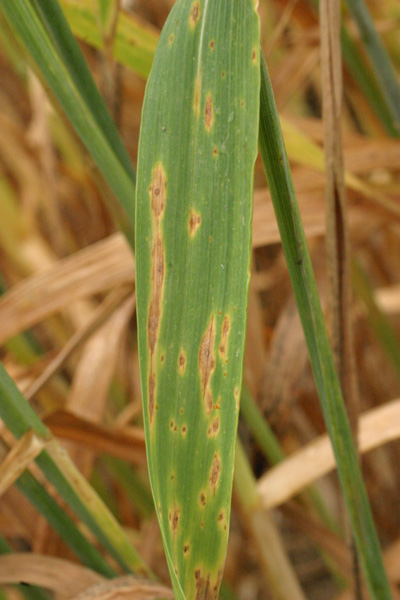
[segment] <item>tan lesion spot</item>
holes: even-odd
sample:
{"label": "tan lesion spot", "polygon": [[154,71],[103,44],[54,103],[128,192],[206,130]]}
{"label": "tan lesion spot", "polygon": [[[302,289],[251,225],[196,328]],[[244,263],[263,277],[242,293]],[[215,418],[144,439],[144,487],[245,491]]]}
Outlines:
{"label": "tan lesion spot", "polygon": [[203,490],[200,494],[199,498],[200,504],[201,507],[204,508],[206,504],[206,495],[204,491]]}
{"label": "tan lesion spot", "polygon": [[186,364],[186,355],[184,351],[182,350],[180,353],[178,361],[178,365],[179,373],[182,374],[185,372]]}
{"label": "tan lesion spot", "polygon": [[208,573],[203,573],[201,569],[197,568],[194,572],[196,591],[196,595],[194,600],[218,600],[219,591],[222,579],[222,575],[223,571],[219,570],[215,580],[211,581],[212,574]]}
{"label": "tan lesion spot", "polygon": [[205,400],[207,414],[210,414],[212,406],[212,396],[210,388],[210,382],[212,374],[215,369],[215,359],[214,348],[216,331],[215,330],[215,319],[213,314],[201,341],[199,352],[199,367],[201,382],[201,388],[203,400]]}
{"label": "tan lesion spot", "polygon": [[227,525],[225,511],[223,510],[221,510],[218,515],[217,519],[219,527],[225,531],[227,530]]}
{"label": "tan lesion spot", "polygon": [[227,314],[224,318],[221,330],[221,338],[218,350],[221,357],[222,358],[226,358],[227,350],[228,339],[230,330],[230,318]]}
{"label": "tan lesion spot", "polygon": [[218,486],[218,483],[220,475],[221,467],[221,463],[219,455],[215,452],[213,459],[209,480],[211,489],[212,489],[214,494],[216,493],[216,490]]}
{"label": "tan lesion spot", "polygon": [[211,92],[207,95],[204,113],[205,125],[207,131],[210,131],[215,119]]}
{"label": "tan lesion spot", "polygon": [[208,437],[215,437],[218,433],[220,428],[220,424],[219,417],[215,417],[212,422],[209,428],[208,429]]}
{"label": "tan lesion spot", "polygon": [[193,238],[201,225],[201,215],[195,211],[196,210],[191,209],[189,215],[189,233],[191,238]]}
{"label": "tan lesion spot", "polygon": [[190,549],[190,545],[187,543],[185,544],[184,544],[183,548],[183,552],[184,556],[187,556],[189,553]]}
{"label": "tan lesion spot", "polygon": [[200,18],[200,3],[196,0],[192,5],[190,12],[189,21],[190,26],[193,30]]}
{"label": "tan lesion spot", "polygon": [[240,401],[240,395],[239,388],[237,387],[235,387],[234,394],[237,411],[239,409]]}
{"label": "tan lesion spot", "polygon": [[151,184],[149,188],[150,205],[152,214],[152,228],[153,232],[152,243],[151,284],[151,292],[147,326],[148,342],[150,354],[150,364],[148,384],[148,391],[149,395],[148,404],[150,425],[153,421],[155,404],[156,390],[155,356],[161,317],[165,270],[164,257],[164,245],[160,222],[163,216],[165,208],[167,188],[166,176],[162,163],[157,163],[153,171]]}
{"label": "tan lesion spot", "polygon": [[155,379],[154,375],[150,372],[148,382],[148,390],[149,398],[148,403],[149,413],[150,423],[152,422],[154,414],[155,402]]}
{"label": "tan lesion spot", "polygon": [[173,43],[174,39],[174,33],[172,33],[169,38],[169,45],[170,47]]}
{"label": "tan lesion spot", "polygon": [[209,45],[211,50],[214,50],[215,45],[215,41],[213,40],[211,40]]}
{"label": "tan lesion spot", "polygon": [[253,64],[256,64],[257,62],[257,52],[256,48],[253,48],[252,55],[252,60]]}
{"label": "tan lesion spot", "polygon": [[179,525],[180,510],[175,504],[174,507],[169,513],[169,519],[170,527],[174,537],[176,537],[178,531]]}
{"label": "tan lesion spot", "polygon": [[201,90],[201,75],[199,74],[195,80],[194,99],[193,105],[194,111],[197,117],[200,115]]}
{"label": "tan lesion spot", "polygon": [[158,163],[153,171],[153,175],[152,182],[149,189],[151,201],[151,208],[154,216],[157,220],[161,218],[165,208],[166,194],[167,185],[166,176],[162,163]]}
{"label": "tan lesion spot", "polygon": [[181,429],[182,436],[186,436],[187,432],[187,425],[183,425]]}
{"label": "tan lesion spot", "polygon": [[217,146],[214,146],[213,151],[213,155],[215,159],[218,155],[218,151]]}

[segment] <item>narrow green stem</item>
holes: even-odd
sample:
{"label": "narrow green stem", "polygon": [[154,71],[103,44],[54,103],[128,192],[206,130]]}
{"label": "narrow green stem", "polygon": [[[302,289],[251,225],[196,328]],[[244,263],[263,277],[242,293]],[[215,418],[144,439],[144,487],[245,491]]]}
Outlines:
{"label": "narrow green stem", "polygon": [[367,584],[373,598],[389,600],[391,596],[389,584],[385,573],[381,551],[357,457],[334,363],[305,236],[283,139],[269,75],[264,60],[261,69],[261,109],[259,145],[267,176],[288,268],[309,352],[312,367],[327,429],[330,436],[336,459],[338,472],[356,543]]}

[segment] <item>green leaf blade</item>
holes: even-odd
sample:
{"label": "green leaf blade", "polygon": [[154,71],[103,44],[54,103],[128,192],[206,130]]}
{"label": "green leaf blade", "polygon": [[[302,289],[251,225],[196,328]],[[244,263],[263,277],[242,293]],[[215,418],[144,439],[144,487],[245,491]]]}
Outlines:
{"label": "green leaf blade", "polygon": [[222,3],[211,0],[193,1],[182,0],[175,5],[162,33],[146,92],[138,164],[136,255],[139,346],[146,432],[150,477],[176,598],[217,598],[227,546],[235,441],[241,383],[251,248],[252,196],[253,169],[257,150],[259,87],[259,23],[253,0]]}

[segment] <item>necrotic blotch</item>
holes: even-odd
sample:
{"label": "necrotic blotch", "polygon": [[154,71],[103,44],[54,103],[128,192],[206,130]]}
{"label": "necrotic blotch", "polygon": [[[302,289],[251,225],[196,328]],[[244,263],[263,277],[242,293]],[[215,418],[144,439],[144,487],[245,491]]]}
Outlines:
{"label": "necrotic blotch", "polygon": [[190,12],[190,15],[189,22],[192,29],[195,27],[200,17],[200,5],[198,1],[196,0],[192,5]]}
{"label": "necrotic blotch", "polygon": [[169,511],[169,520],[171,529],[174,536],[175,537],[177,533],[179,524],[179,519],[180,511],[175,505],[173,511]]}
{"label": "necrotic blotch", "polygon": [[210,406],[209,397],[211,400],[211,408],[212,406],[212,396],[209,388],[211,376],[215,368],[215,357],[214,353],[215,335],[215,320],[213,315],[204,334],[200,345],[199,354],[199,367],[201,382],[202,397],[206,402],[206,408],[208,415],[210,411]]}
{"label": "necrotic blotch", "polygon": [[227,348],[228,339],[230,328],[230,319],[228,315],[227,314],[224,318],[221,330],[221,339],[219,347],[219,353],[222,358],[226,358]]}
{"label": "necrotic blotch", "polygon": [[209,93],[207,96],[204,114],[205,124],[207,130],[210,131],[212,126],[214,122],[214,113],[211,94]]}
{"label": "necrotic blotch", "polygon": [[179,358],[178,365],[179,371],[182,375],[184,373],[186,365],[186,357],[184,351],[181,351]]}
{"label": "necrotic blotch", "polygon": [[218,484],[220,473],[221,467],[220,458],[218,454],[215,454],[213,460],[210,475],[209,482],[210,480],[210,485],[214,493],[215,494]]}
{"label": "necrotic blotch", "polygon": [[217,416],[213,421],[208,430],[208,436],[210,437],[214,437],[218,434],[220,425],[219,419]]}
{"label": "necrotic blotch", "polygon": [[156,376],[154,366],[154,360],[161,317],[162,297],[163,293],[165,269],[164,264],[164,246],[160,223],[164,213],[165,208],[167,183],[165,173],[162,164],[158,162],[153,171],[152,182],[149,189],[150,203],[152,215],[152,253],[151,276],[151,293],[147,327],[148,339],[148,344],[150,352],[150,370],[148,383],[149,391],[149,411],[150,423],[152,423],[154,414],[156,383]]}
{"label": "necrotic blotch", "polygon": [[219,570],[216,578],[214,583],[211,583],[211,574],[203,574],[199,568],[194,571],[196,590],[196,595],[195,600],[217,600],[218,598],[219,590],[222,578],[222,570]]}
{"label": "necrotic blotch", "polygon": [[190,237],[193,238],[201,224],[201,215],[192,209],[190,210],[189,219],[189,229]]}

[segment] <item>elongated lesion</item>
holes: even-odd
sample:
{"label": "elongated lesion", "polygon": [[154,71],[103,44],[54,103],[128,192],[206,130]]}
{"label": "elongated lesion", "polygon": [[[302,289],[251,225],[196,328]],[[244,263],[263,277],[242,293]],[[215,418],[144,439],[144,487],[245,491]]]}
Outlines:
{"label": "elongated lesion", "polygon": [[213,314],[201,341],[199,352],[199,368],[201,383],[202,398],[205,402],[207,415],[211,413],[212,407],[212,394],[210,386],[210,381],[216,365],[214,349],[216,332],[215,319]]}
{"label": "elongated lesion", "polygon": [[156,380],[155,357],[162,313],[162,301],[164,285],[165,271],[165,256],[164,243],[161,224],[165,209],[167,184],[165,172],[161,163],[158,163],[153,172],[152,182],[149,189],[152,218],[151,289],[150,304],[148,316],[147,330],[148,334],[148,345],[150,353],[150,366],[148,382],[148,402],[150,425],[153,421],[155,405],[156,389]]}

